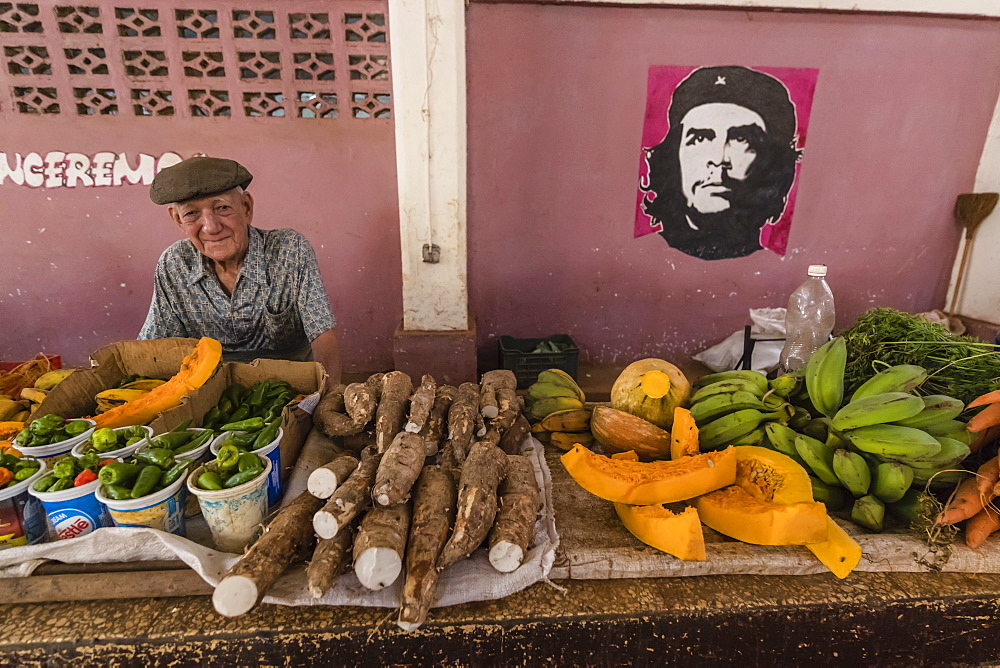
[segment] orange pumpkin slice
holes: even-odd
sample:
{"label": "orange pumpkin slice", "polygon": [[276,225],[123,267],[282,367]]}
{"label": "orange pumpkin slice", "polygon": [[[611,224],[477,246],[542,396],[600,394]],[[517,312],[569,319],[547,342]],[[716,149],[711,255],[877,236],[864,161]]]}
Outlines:
{"label": "orange pumpkin slice", "polygon": [[642,462],[619,458],[611,458],[596,454],[579,445],[560,457],[565,468],[579,485],[598,497],[618,503],[637,505],[651,505],[685,500],[733,484],[736,476],[736,457],[733,447],[723,451],[706,453],[673,461]]}
{"label": "orange pumpkin slice", "polygon": [[787,545],[817,543],[828,539],[828,519],[823,503],[811,501],[780,505],[767,503],[752,496],[741,486],[734,485],[704,495],[692,500],[702,522],[720,533],[744,542],[761,545]]}
{"label": "orange pumpkin slice", "polygon": [[209,379],[221,360],[222,348],[220,341],[206,337],[202,337],[191,353],[183,359],[178,372],[170,380],[137,398],[94,417],[97,428],[112,428],[136,425],[145,425],[162,412],[179,405],[183,396],[200,387]]}
{"label": "orange pumpkin slice", "polygon": [[707,560],[702,526],[696,509],[687,506],[682,513],[674,513],[661,505],[640,506],[615,503],[615,509],[624,526],[637,538],[644,543],[681,559],[701,561]]}

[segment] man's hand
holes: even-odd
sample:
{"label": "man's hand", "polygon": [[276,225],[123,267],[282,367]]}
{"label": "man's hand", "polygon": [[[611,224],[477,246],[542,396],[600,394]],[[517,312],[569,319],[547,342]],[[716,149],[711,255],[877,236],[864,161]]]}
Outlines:
{"label": "man's hand", "polygon": [[321,363],[325,368],[331,384],[335,385],[341,383],[342,370],[341,355],[339,339],[336,334],[335,329],[328,329],[311,342],[314,360]]}

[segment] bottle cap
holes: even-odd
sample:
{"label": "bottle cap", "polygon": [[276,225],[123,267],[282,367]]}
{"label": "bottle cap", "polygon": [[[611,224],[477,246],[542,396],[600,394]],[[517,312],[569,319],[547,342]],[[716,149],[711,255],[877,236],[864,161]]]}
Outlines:
{"label": "bottle cap", "polygon": [[827,265],[817,264],[819,265],[809,265],[807,273],[810,276],[825,277],[827,273]]}

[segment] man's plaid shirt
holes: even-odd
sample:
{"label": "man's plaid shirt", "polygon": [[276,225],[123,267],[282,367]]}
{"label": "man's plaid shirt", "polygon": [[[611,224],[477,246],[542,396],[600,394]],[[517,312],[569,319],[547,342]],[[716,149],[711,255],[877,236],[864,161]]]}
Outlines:
{"label": "man's plaid shirt", "polygon": [[172,244],[161,256],[156,266],[154,293],[146,320],[139,334],[138,339],[152,339],[176,336],[215,338],[222,343],[224,352],[249,351],[267,351],[286,352],[302,348],[335,324],[327,293],[321,279],[314,250],[302,234],[290,229],[261,230],[251,226],[249,230],[249,247],[231,298],[227,297],[213,271],[211,260],[200,254],[191,241],[186,239]]}

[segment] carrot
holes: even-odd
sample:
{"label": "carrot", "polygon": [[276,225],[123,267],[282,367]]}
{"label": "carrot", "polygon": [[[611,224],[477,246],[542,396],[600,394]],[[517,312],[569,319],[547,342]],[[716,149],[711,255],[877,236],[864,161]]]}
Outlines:
{"label": "carrot", "polygon": [[988,406],[967,422],[966,429],[970,432],[979,432],[996,425],[1000,424],[1000,403],[996,403]]}
{"label": "carrot", "polygon": [[986,507],[970,519],[966,524],[965,529],[967,546],[973,549],[978,549],[992,533],[1000,529],[1000,514],[994,507]]}
{"label": "carrot", "polygon": [[994,487],[1000,480],[1000,457],[994,457],[986,462],[979,468],[975,477],[977,485],[977,491],[980,496],[985,498],[983,505],[992,500]]}
{"label": "carrot", "polygon": [[978,478],[974,476],[962,481],[947,508],[938,517],[935,523],[949,525],[968,519],[983,509],[986,498],[979,493],[977,482]]}
{"label": "carrot", "polygon": [[976,398],[966,406],[966,409],[985,405],[1000,402],[1000,389],[983,394]]}
{"label": "carrot", "polygon": [[13,472],[6,468],[0,467],[0,487],[4,486],[14,478]]}

